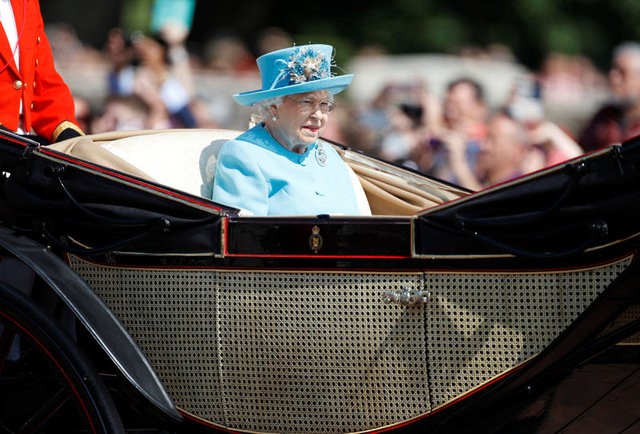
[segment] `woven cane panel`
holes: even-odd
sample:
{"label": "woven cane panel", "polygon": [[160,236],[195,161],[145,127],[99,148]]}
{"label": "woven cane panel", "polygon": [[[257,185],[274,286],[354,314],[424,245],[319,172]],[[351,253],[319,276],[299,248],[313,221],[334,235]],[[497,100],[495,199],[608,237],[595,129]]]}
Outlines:
{"label": "woven cane panel", "polygon": [[430,410],[426,385],[427,380],[423,315],[422,307],[406,309],[381,303],[382,292],[407,287],[418,288],[422,280],[420,275],[302,273],[298,274],[252,273],[227,273],[222,275],[224,290],[219,293],[222,368],[221,379],[225,392],[229,425],[240,428],[282,432],[353,432],[401,421]]}
{"label": "woven cane panel", "polygon": [[630,264],[628,259],[601,268],[562,273],[430,274],[426,275],[427,288],[433,293],[426,314],[432,407],[437,407],[480,385],[537,354],[549,344],[586,309],[589,304]]}
{"label": "woven cane panel", "polygon": [[[629,259],[598,268],[561,273],[408,273],[253,272],[162,270],[135,270],[100,267],[72,258],[72,266],[106,301],[147,355],[177,406],[197,416],[228,428],[257,432],[308,433],[340,433],[361,431],[404,421],[446,403],[539,353],[564,330],[628,265]],[[407,307],[382,302],[384,292],[426,289],[432,294],[427,304]]]}
{"label": "woven cane panel", "polygon": [[95,290],[113,311],[145,354],[177,406],[203,417],[208,418],[222,414],[223,408],[219,398],[222,393],[219,382],[216,338],[215,294],[218,283],[216,273],[194,272],[173,272],[100,267],[72,258],[72,266]]}
{"label": "woven cane panel", "polygon": [[422,274],[277,273],[194,271],[158,271],[99,268],[73,258],[72,265],[104,299],[136,340],[158,373],[177,406],[193,414],[229,428],[258,432],[319,433],[353,432],[400,422],[431,410],[427,382],[423,307],[406,308],[382,302],[382,293],[387,290],[418,289],[423,282]]}
{"label": "woven cane panel", "polygon": [[[615,331],[620,328],[630,324],[630,323],[637,322],[640,318],[640,305],[635,304],[628,308],[600,334],[602,335],[606,335]],[[623,340],[622,343],[627,344],[640,344],[640,332],[630,336]]]}

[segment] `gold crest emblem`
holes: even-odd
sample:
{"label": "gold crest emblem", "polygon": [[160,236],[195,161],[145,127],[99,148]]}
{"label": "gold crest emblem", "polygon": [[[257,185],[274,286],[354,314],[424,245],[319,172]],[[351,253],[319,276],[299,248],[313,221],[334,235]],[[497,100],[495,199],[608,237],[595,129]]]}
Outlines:
{"label": "gold crest emblem", "polygon": [[309,239],[309,245],[311,249],[314,253],[318,253],[318,252],[322,247],[323,243],[323,239],[321,235],[320,234],[320,229],[317,225],[312,228],[312,233]]}

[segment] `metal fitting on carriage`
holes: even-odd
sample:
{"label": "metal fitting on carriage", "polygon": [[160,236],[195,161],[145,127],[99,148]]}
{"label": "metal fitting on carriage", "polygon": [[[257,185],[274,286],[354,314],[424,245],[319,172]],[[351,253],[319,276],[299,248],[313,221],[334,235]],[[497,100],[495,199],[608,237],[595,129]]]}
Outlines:
{"label": "metal fitting on carriage", "polygon": [[425,291],[413,288],[403,285],[401,289],[395,290],[385,291],[382,296],[385,303],[395,303],[405,307],[420,304],[425,304],[430,300],[431,294],[429,291]]}

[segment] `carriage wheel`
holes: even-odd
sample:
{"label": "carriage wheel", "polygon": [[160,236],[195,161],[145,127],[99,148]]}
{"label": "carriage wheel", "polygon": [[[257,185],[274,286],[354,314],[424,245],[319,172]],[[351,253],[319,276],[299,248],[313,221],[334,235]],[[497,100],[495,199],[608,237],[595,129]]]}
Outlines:
{"label": "carriage wheel", "polygon": [[124,433],[121,420],[107,389],[93,365],[71,338],[28,297],[4,282],[0,282],[0,433]]}

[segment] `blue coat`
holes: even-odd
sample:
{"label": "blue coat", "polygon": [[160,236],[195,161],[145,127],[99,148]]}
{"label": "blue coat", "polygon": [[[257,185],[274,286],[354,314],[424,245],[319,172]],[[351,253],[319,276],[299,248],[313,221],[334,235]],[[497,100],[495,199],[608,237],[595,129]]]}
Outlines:
{"label": "blue coat", "polygon": [[315,143],[308,147],[304,154],[297,154],[280,145],[265,129],[263,125],[258,125],[236,138],[225,143],[219,153],[213,187],[213,200],[226,205],[246,210],[257,216],[281,216],[326,214],[359,215],[356,197],[346,165],[332,145]]}

